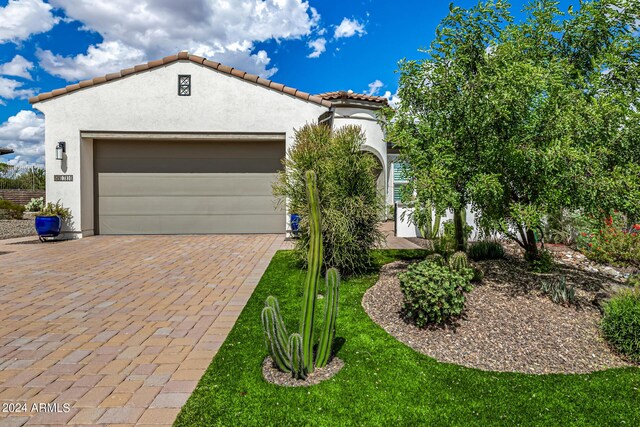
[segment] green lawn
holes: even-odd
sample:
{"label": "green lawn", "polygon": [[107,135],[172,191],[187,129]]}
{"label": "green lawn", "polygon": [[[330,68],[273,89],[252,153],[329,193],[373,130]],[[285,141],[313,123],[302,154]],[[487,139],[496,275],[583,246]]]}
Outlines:
{"label": "green lawn", "polygon": [[[344,281],[341,286],[337,336],[345,340],[337,354],[347,365],[331,379],[313,387],[286,388],[267,383],[261,376],[261,364],[266,354],[260,320],[264,300],[270,293],[278,297],[288,328],[297,329],[304,273],[296,264],[291,253],[281,250],[275,256],[227,339],[176,420],[176,426],[232,426],[249,425],[253,426],[350,425],[364,426],[479,425],[617,425],[640,426],[640,368],[617,369],[586,375],[549,375],[541,376],[481,371],[439,362],[418,353],[396,340],[371,321],[361,306],[362,295],[376,280],[376,274]],[[379,265],[398,259],[417,256],[417,251],[376,251],[376,259]]]}

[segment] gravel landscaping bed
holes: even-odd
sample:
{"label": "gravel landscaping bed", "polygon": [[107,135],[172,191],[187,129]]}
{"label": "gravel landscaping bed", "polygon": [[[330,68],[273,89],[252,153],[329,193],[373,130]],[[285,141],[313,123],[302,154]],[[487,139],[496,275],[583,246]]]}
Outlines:
{"label": "gravel landscaping bed", "polygon": [[[554,274],[540,275],[527,271],[525,262],[513,257],[507,259],[472,263],[484,271],[486,278],[469,293],[462,317],[452,325],[421,329],[404,320],[401,314],[403,299],[397,274],[405,270],[408,262],[400,261],[385,265],[381,270],[379,281],[364,294],[362,305],[369,316],[389,333],[412,348],[437,360],[485,370],[540,374],[557,373],[584,373],[616,367],[633,366],[610,350],[599,333],[598,324],[601,317],[597,304],[609,295],[617,281],[608,275],[580,270],[572,266],[560,265]],[[539,291],[539,282],[561,274],[567,277],[567,283],[576,286],[577,307],[554,304]]]}
{"label": "gravel landscaping bed", "polygon": [[303,380],[293,378],[291,373],[282,372],[276,367],[274,362],[270,356],[263,361],[262,370],[265,380],[271,383],[287,387],[304,387],[314,385],[329,379],[339,372],[344,366],[344,362],[340,359],[336,357],[332,358],[326,366],[322,368],[317,368]]}
{"label": "gravel landscaping bed", "polygon": [[22,237],[33,236],[37,235],[34,226],[34,219],[24,219],[22,220],[0,220],[0,240],[5,239],[15,238]]}

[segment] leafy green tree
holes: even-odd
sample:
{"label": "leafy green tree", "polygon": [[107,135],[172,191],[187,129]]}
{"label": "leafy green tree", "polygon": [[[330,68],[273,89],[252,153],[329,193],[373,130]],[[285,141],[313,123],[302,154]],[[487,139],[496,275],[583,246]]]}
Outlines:
{"label": "leafy green tree", "polygon": [[482,220],[502,230],[524,248],[528,259],[536,261],[539,257],[534,230],[541,232],[545,214],[567,208],[582,209],[600,214],[614,208],[629,208],[630,194],[638,191],[638,168],[622,154],[625,146],[632,146],[638,121],[637,110],[632,109],[632,102],[637,102],[637,73],[629,70],[630,50],[637,50],[637,37],[631,35],[638,15],[629,13],[635,6],[625,1],[602,1],[584,2],[577,13],[570,10],[568,20],[557,7],[558,1],[536,0],[527,7],[528,17],[522,24],[508,26],[483,73],[488,91],[484,138],[485,158],[494,159],[484,165],[485,173],[477,175],[473,185],[473,204],[482,212]]}
{"label": "leafy green tree", "polygon": [[464,250],[464,230],[461,212],[470,201],[469,183],[478,171],[482,161],[480,131],[482,127],[482,112],[485,97],[479,74],[488,59],[490,49],[495,45],[500,34],[500,27],[510,20],[506,2],[498,0],[481,3],[469,10],[450,5],[450,13],[437,28],[436,38],[425,52],[428,56],[421,60],[401,60],[400,65],[399,96],[401,101],[395,110],[387,109],[384,114],[384,122],[388,139],[400,148],[401,157],[406,166],[409,183],[405,188],[404,201],[413,201],[420,206],[433,204],[437,213],[452,208],[454,212],[456,250]]}
{"label": "leafy green tree", "polygon": [[584,163],[589,161],[574,143],[571,133],[584,125],[579,112],[586,106],[580,95],[580,89],[568,84],[567,70],[571,70],[570,64],[555,54],[558,41],[555,36],[561,29],[555,2],[541,0],[527,8],[528,18],[521,24],[511,25],[504,30],[500,43],[495,47],[482,73],[486,99],[482,139],[485,163],[481,165],[482,173],[476,174],[471,183],[473,204],[481,213],[481,221],[490,227],[501,231],[525,249],[527,258],[534,260],[538,258],[535,230],[541,230],[546,211],[573,203],[576,179],[583,174]]}
{"label": "leafy green tree", "polygon": [[374,172],[378,167],[378,161],[370,154],[360,149],[366,138],[359,126],[347,126],[334,130],[324,125],[306,125],[296,131],[295,144],[288,152],[284,161],[285,170],[280,173],[273,187],[274,194],[288,203],[289,212],[301,215],[296,250],[301,262],[306,263],[310,238],[309,227],[309,206],[306,193],[305,175],[308,170],[316,171],[322,221],[323,264],[327,268],[334,267],[346,275],[364,272],[372,265],[371,250],[382,242],[384,238],[377,227],[384,208],[381,194],[377,190]]}
{"label": "leafy green tree", "polygon": [[498,29],[497,22],[510,20],[503,3],[486,2],[466,11],[454,7],[440,26],[428,60],[401,62],[400,94],[402,101],[400,108],[390,116],[389,134],[400,147],[410,166],[415,192],[455,208],[471,203],[480,214],[480,227],[500,230],[524,248],[528,259],[538,260],[537,242],[546,213],[566,208],[580,209],[599,214],[617,208],[636,216],[639,210],[637,197],[640,193],[640,168],[638,164],[638,3],[624,0],[582,2],[579,11],[560,12],[557,0],[534,0],[525,8],[527,20]]}
{"label": "leafy green tree", "polygon": [[572,19],[567,21],[562,41],[562,54],[570,60],[576,71],[576,85],[581,84],[585,94],[590,100],[590,108],[583,113],[588,116],[589,128],[579,136],[581,142],[598,161],[593,163],[588,171],[588,177],[598,177],[583,184],[582,204],[587,212],[598,218],[609,217],[615,209],[625,213],[633,225],[640,217],[640,127],[640,2],[630,0],[586,1]]}

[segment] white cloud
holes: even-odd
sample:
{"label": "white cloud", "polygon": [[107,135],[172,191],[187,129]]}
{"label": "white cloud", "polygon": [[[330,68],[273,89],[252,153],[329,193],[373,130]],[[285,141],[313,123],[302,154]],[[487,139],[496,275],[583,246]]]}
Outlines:
{"label": "white cloud", "polygon": [[396,108],[399,104],[401,100],[397,92],[393,94],[389,91],[385,91],[384,95],[382,96],[384,97],[388,100],[388,104],[393,108]]}
{"label": "white cloud", "polygon": [[326,51],[326,39],[324,38],[318,38],[318,39],[310,41],[309,41],[307,45],[314,50],[306,57],[311,58],[318,58],[322,53]]}
{"label": "white cloud", "polygon": [[375,81],[368,84],[368,91],[365,93],[368,95],[377,95],[380,90],[384,85],[380,80],[375,80]]}
{"label": "white cloud", "polygon": [[54,54],[48,50],[37,50],[36,55],[40,61],[41,66],[50,73],[63,78],[68,81],[81,80],[90,77],[96,77],[121,70],[143,62],[145,57],[144,52],[138,49],[132,48],[120,42],[104,42],[94,46],[89,46],[86,54],[80,54],[74,57],[66,57]]}
{"label": "white cloud", "polygon": [[337,38],[351,37],[357,34],[360,37],[366,33],[364,26],[364,24],[356,20],[351,20],[345,17],[342,21],[336,28],[334,34],[334,38],[339,39]]}
{"label": "white cloud", "polygon": [[44,165],[44,118],[29,110],[22,110],[10,118],[0,126],[0,146],[7,147],[13,149],[16,156],[7,163],[21,166],[28,165]]}
{"label": "white cloud", "polygon": [[321,16],[304,0],[246,0],[242,2],[199,0],[180,2],[173,0],[143,0],[133,3],[129,0],[51,0],[52,5],[63,9],[67,16],[84,24],[83,30],[98,32],[103,38],[103,42],[90,47],[86,54],[70,57],[64,57],[49,51],[40,51],[38,55],[46,71],[71,81],[97,76],[184,50],[266,77],[271,75],[278,69],[268,68],[270,61],[265,51],[254,52],[255,43],[269,40],[294,39],[309,35],[319,22]]}
{"label": "white cloud", "polygon": [[0,7],[0,44],[5,43],[9,41],[16,42],[27,39],[30,35],[49,31],[60,19],[53,16],[51,12],[52,6],[41,0],[10,0],[6,7]]}
{"label": "white cloud", "polygon": [[16,55],[11,61],[0,65],[0,75],[16,76],[31,80],[32,78],[29,72],[29,70],[33,68],[33,63],[29,61],[20,55]]}
{"label": "white cloud", "polygon": [[0,77],[0,101],[2,98],[7,99],[24,99],[34,95],[35,91],[32,89],[26,89],[22,88],[23,83],[15,80]]}

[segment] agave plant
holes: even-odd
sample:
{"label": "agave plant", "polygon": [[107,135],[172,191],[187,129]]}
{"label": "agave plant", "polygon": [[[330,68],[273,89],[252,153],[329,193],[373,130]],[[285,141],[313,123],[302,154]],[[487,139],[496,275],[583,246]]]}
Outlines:
{"label": "agave plant", "polygon": [[564,304],[569,305],[575,303],[575,287],[566,284],[566,279],[563,275],[560,279],[549,281],[542,281],[541,285],[541,289],[543,293],[547,294],[552,301],[557,304]]}

